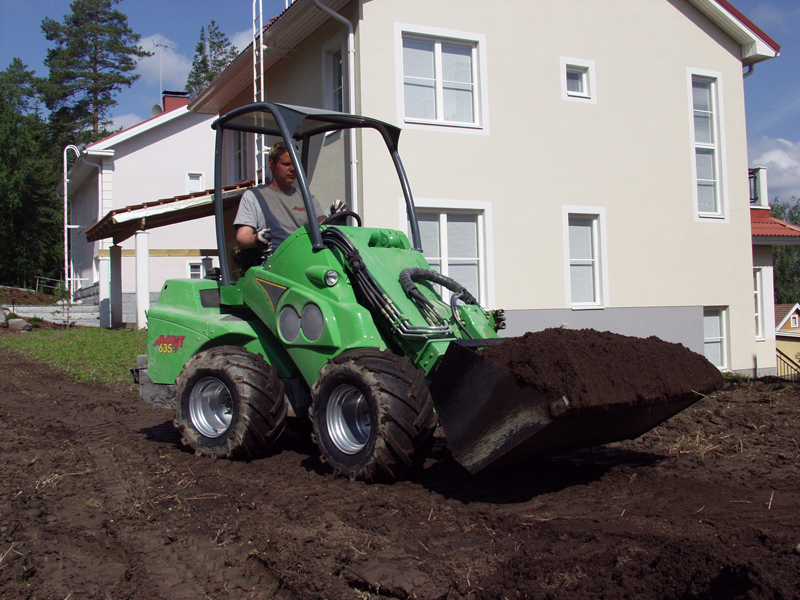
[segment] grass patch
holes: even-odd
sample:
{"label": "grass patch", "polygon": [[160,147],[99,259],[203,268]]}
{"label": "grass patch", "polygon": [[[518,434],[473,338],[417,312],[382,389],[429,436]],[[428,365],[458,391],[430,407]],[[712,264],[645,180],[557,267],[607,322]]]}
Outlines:
{"label": "grass patch", "polygon": [[5,335],[0,337],[0,347],[14,348],[35,359],[49,364],[65,372],[79,381],[95,381],[105,384],[121,382],[131,382],[129,369],[136,366],[136,355],[146,353],[147,337],[147,330],[111,330],[87,327],[62,330],[32,332],[24,335]]}

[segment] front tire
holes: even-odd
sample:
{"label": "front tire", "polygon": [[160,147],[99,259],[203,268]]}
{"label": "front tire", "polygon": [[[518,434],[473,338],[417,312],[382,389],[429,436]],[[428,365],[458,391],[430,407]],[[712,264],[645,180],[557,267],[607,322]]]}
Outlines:
{"label": "front tire", "polygon": [[415,367],[408,358],[398,356],[388,351],[362,349],[343,353],[332,360],[321,369],[319,378],[313,387],[311,415],[315,437],[324,461],[332,466],[335,473],[353,480],[376,481],[394,481],[405,476],[425,459],[432,445],[437,418],[423,372]]}
{"label": "front tire", "polygon": [[265,455],[284,429],[287,407],[283,383],[277,376],[276,370],[260,356],[236,346],[220,346],[197,354],[188,360],[176,382],[176,417],[174,423],[182,435],[182,443],[194,449],[197,454],[220,458],[251,460]]}

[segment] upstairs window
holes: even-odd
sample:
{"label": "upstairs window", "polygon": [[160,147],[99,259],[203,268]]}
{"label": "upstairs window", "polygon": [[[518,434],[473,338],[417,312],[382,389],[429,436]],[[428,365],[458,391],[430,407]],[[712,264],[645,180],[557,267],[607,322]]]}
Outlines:
{"label": "upstairs window", "polygon": [[203,175],[200,173],[187,173],[187,193],[194,193],[204,191],[203,182]]}
{"label": "upstairs window", "polygon": [[397,82],[399,120],[418,128],[448,126],[478,133],[486,133],[488,114],[486,96],[485,35],[439,29],[396,24]]}
{"label": "upstairs window", "polygon": [[690,73],[691,95],[691,124],[693,151],[693,163],[695,210],[698,218],[725,218],[726,206],[724,179],[724,149],[721,113],[721,85],[718,77],[702,73]]}
{"label": "upstairs window", "polygon": [[341,38],[337,36],[323,46],[323,103],[325,109],[340,112],[346,112],[345,82],[346,68],[344,61],[346,54],[344,50]]}
{"label": "upstairs window", "polygon": [[561,73],[562,99],[581,102],[596,103],[596,87],[595,68],[594,61],[574,58],[561,57]]}
{"label": "upstairs window", "polygon": [[331,54],[331,71],[330,75],[331,79],[331,88],[332,110],[340,112],[344,112],[343,93],[343,76],[342,53],[340,49]]}
{"label": "upstairs window", "polygon": [[239,131],[234,131],[233,166],[233,178],[235,182],[240,182],[246,180],[248,171],[247,166],[247,133]]}
{"label": "upstairs window", "polygon": [[405,36],[403,40],[403,61],[405,116],[410,119],[476,124],[475,65],[475,45],[457,42]]}

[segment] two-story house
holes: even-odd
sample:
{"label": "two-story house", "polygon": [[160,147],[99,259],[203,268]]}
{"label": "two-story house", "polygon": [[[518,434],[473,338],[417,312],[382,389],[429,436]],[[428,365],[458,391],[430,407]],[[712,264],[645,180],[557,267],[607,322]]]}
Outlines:
{"label": "two-story house", "polygon": [[[745,124],[744,79],[755,63],[778,56],[780,46],[725,0],[622,0],[614,3],[577,0],[493,3],[446,0],[298,0],[276,19],[255,22],[253,43],[189,107],[195,114],[218,115],[258,99],[366,114],[403,127],[400,148],[418,207],[425,254],[433,267],[464,283],[486,308],[506,308],[510,336],[551,326],[587,327],[678,342],[704,354],[720,368],[760,375],[775,372],[775,341],[768,328],[759,329],[754,294],[763,315],[772,313],[772,272],[761,251],[754,265]],[[311,151],[311,189],[322,202],[345,197],[367,225],[408,230],[401,193],[393,174],[383,168],[380,141],[359,133],[330,137]],[[236,133],[226,140],[222,185],[263,178],[263,152],[274,141]]]}

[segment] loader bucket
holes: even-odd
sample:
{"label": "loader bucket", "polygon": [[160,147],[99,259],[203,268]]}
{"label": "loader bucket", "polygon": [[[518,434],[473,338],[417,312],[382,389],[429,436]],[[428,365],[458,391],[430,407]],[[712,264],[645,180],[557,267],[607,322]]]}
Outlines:
{"label": "loader bucket", "polygon": [[[694,403],[724,383],[719,371],[703,357],[681,346],[652,338],[645,340],[590,330],[548,330],[508,340],[473,340],[451,342],[429,387],[454,459],[473,474],[491,465],[504,465],[524,459],[558,455],[580,449],[638,437]],[[491,359],[505,346],[513,357],[508,365]],[[624,365],[617,362],[628,357]]]}

